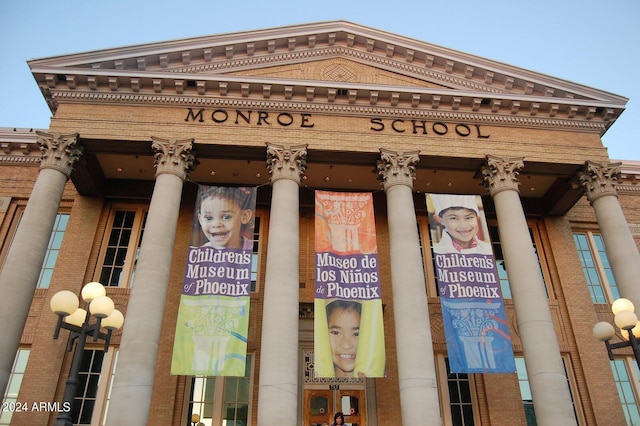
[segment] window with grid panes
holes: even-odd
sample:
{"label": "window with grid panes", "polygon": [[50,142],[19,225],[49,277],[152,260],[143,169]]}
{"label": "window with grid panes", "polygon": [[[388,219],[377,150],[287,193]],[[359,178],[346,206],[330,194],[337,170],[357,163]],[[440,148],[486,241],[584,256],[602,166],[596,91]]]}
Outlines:
{"label": "window with grid panes", "polygon": [[98,419],[101,419],[99,424],[103,426],[106,425],[109,405],[110,403],[111,391],[117,367],[117,363],[119,351],[117,348],[109,348],[109,351],[104,354],[102,366],[102,377],[109,378],[106,380],[101,380],[99,383],[98,392],[96,400],[96,404],[92,418],[92,423],[98,423]]}
{"label": "window with grid panes", "polygon": [[59,213],[56,217],[43,264],[38,281],[37,288],[48,288],[50,283],[54,268],[56,264],[62,242],[69,218],[69,214]]}
{"label": "window with grid panes", "polygon": [[255,217],[254,227],[253,242],[253,248],[251,268],[251,282],[250,291],[256,291],[257,286],[257,282],[259,261],[259,247],[260,225],[260,217]]}
{"label": "window with grid panes", "polygon": [[110,226],[108,233],[107,243],[102,252],[102,264],[99,281],[106,286],[132,287],[133,283],[147,215],[146,208],[137,207],[126,209],[114,209],[110,216]]}
{"label": "window with grid panes", "polygon": [[206,426],[247,426],[250,413],[252,355],[247,355],[245,377],[203,377],[197,376],[192,378],[187,419],[191,419],[191,414],[198,414],[202,423]]}
{"label": "window with grid panes", "polygon": [[475,424],[472,395],[469,378],[469,375],[465,373],[451,373],[448,358],[445,358],[447,377],[447,385],[449,400],[449,405],[452,424],[458,426],[471,426]]}
{"label": "window with grid panes", "polygon": [[622,407],[626,420],[627,425],[640,425],[640,412],[638,406],[638,368],[634,358],[616,358],[610,362]]}
{"label": "window with grid panes", "polygon": [[[2,402],[10,407],[18,402],[18,396],[26,369],[30,353],[30,349],[19,349],[16,354]],[[14,410],[10,409],[6,410],[0,410],[0,425],[10,425]]]}
{"label": "window with grid panes", "polygon": [[620,297],[609,261],[605,250],[604,243],[601,234],[588,231],[584,232],[575,232],[573,235],[575,243],[593,303],[599,303],[604,304],[612,302]]}
{"label": "window with grid panes", "polygon": [[[512,297],[503,252],[501,245],[499,233],[497,226],[489,226],[489,232],[499,277],[503,299],[511,299]],[[544,282],[545,277],[536,240],[533,228],[529,225],[528,229],[541,273]],[[545,289],[548,297],[548,292],[545,284]]]}
{"label": "window with grid panes", "polygon": [[525,362],[523,357],[515,357],[516,370],[518,379],[523,406],[527,423],[528,426],[533,426],[537,425],[533,403]]}
{"label": "window with grid panes", "polygon": [[90,425],[96,403],[104,352],[101,350],[85,349],[83,355],[78,374],[78,385],[72,408],[72,420],[75,425]]}
{"label": "window with grid panes", "polygon": [[[537,424],[534,409],[534,404],[528,378],[528,374],[526,368],[526,363],[524,357],[520,356],[515,357],[517,375],[527,424],[527,426],[536,426]],[[566,376],[571,399],[573,406],[577,424],[582,424],[580,420],[584,421],[582,412],[579,415],[573,396],[574,392],[575,380],[570,374],[571,369],[566,367],[570,365],[570,361],[564,357],[562,359],[565,375]]]}

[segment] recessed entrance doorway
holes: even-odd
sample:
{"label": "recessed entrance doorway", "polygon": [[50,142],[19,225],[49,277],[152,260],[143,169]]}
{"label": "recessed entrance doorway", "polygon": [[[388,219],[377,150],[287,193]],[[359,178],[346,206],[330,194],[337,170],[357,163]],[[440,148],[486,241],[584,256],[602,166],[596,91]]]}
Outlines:
{"label": "recessed entrance doorway", "polygon": [[345,425],[352,426],[366,426],[366,420],[365,391],[354,389],[339,389],[339,385],[331,385],[329,390],[325,389],[308,389],[304,391],[304,426],[328,426],[332,424],[334,414],[339,411],[343,412],[345,419]]}

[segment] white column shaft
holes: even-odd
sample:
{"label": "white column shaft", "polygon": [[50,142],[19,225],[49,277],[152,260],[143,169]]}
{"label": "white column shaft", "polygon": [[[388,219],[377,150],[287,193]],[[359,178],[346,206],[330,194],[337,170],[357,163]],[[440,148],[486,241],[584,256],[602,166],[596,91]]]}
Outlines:
{"label": "white column shaft", "polygon": [[135,279],[127,309],[117,366],[108,413],[108,425],[136,424],[146,425],[149,412],[167,291],[183,183],[179,177],[171,174],[161,174],[157,178],[146,222]]}
{"label": "white column shaft", "polygon": [[430,325],[424,272],[420,249],[412,191],[410,187],[403,185],[395,185],[386,190],[387,202],[393,296],[393,301],[402,422],[406,425],[437,425],[441,424],[435,363]]}
{"label": "white column shaft", "polygon": [[519,329],[534,406],[537,424],[542,425],[571,425],[576,423],[570,392],[549,307],[543,279],[520,200],[518,192],[514,190],[503,190],[493,196],[499,226],[500,240],[502,246]]}
{"label": "white column shaft", "polygon": [[260,357],[260,374],[258,412],[258,425],[263,426],[275,425],[282,426],[286,425],[295,426],[297,422],[298,392],[298,371],[299,269],[299,184],[292,179],[280,179],[273,182],[265,278],[261,352]]}
{"label": "white column shaft", "polygon": [[[53,227],[67,179],[66,175],[55,169],[41,169],[6,258],[0,274],[0,323],[2,327],[0,334],[0,392],[4,393],[18,348],[42,267]],[[52,319],[51,326],[52,332],[56,322]]]}
{"label": "white column shaft", "polygon": [[616,195],[613,194],[599,197],[591,202],[595,212],[604,242],[608,260],[611,266],[620,295],[632,301],[636,308],[636,312],[640,311],[640,255]]}

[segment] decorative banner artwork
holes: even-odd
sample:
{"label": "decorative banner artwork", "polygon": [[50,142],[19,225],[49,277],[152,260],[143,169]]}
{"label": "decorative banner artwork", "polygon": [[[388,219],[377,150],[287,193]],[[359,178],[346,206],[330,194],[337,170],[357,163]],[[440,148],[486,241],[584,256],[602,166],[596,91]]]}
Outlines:
{"label": "decorative banner artwork", "polygon": [[488,236],[488,230],[480,197],[475,195],[426,194],[428,207],[438,290],[440,296],[450,368],[452,373],[511,373],[516,371],[514,358],[494,255]]}
{"label": "decorative banner artwork", "polygon": [[314,366],[316,377],[385,377],[385,355],[381,292],[372,193],[344,193],[316,191],[315,204],[315,235],[316,277],[314,313]]}
{"label": "decorative banner artwork", "polygon": [[251,278],[251,270],[256,192],[256,188],[239,188],[200,186],[194,215],[193,228],[177,321],[172,360],[171,375],[244,376],[245,372]]}

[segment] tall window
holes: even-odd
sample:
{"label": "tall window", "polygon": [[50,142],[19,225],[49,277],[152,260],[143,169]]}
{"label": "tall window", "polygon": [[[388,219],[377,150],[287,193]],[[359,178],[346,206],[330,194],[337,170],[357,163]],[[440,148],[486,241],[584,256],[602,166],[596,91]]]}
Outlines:
{"label": "tall window", "polygon": [[131,287],[133,283],[147,214],[146,207],[129,207],[131,208],[114,209],[111,213],[109,220],[110,226],[106,243],[102,250],[102,263],[100,281],[105,286]]}
{"label": "tall window", "polygon": [[592,299],[593,303],[600,303],[605,304],[610,303],[620,297],[612,271],[606,254],[603,240],[601,234],[588,231],[586,232],[577,232],[573,235],[575,244],[579,254],[583,270]]}
{"label": "tall window", "polygon": [[116,371],[119,352],[117,348],[110,348],[108,352],[104,356],[102,370],[103,377],[108,377],[108,380],[100,381],[98,389],[98,393],[96,407],[94,411],[92,424],[98,424],[98,419],[102,419],[100,425],[106,425],[108,410],[110,402],[111,391]]}
{"label": "tall window", "polygon": [[206,426],[247,426],[250,415],[251,387],[252,355],[247,355],[246,369],[244,377],[193,377],[189,401],[188,421],[192,414],[199,414],[201,422]]}
{"label": "tall window", "polygon": [[78,384],[71,414],[74,425],[105,425],[108,405],[118,352],[117,348],[111,347],[105,354],[102,347],[97,349],[89,348],[84,350],[78,374]]}
{"label": "tall window", "polygon": [[[497,226],[489,226],[489,232],[491,240],[500,282],[503,298],[508,299],[512,298],[508,276],[505,263],[504,256]],[[544,282],[545,278],[543,265],[541,261],[537,242],[536,241],[534,229],[530,225],[529,230],[531,239]],[[545,283],[545,291],[547,290]]]}
{"label": "tall window", "polygon": [[[520,391],[527,424],[529,426],[533,426],[537,425],[534,409],[534,403],[528,379],[525,360],[523,357],[516,356],[515,358],[517,375],[520,387]],[[574,414],[576,418],[577,424],[582,424],[584,421],[582,413],[576,405],[573,396],[573,389],[576,386],[574,377],[570,373],[572,369],[566,367],[571,364],[568,359],[563,357],[562,360],[572,403],[574,410]]]}
{"label": "tall window", "polygon": [[61,245],[68,221],[69,217],[69,214],[58,213],[60,214],[57,214],[45,257],[38,281],[37,288],[49,288],[50,283],[54,268],[56,264]]}
{"label": "tall window", "polygon": [[441,355],[437,355],[436,360],[438,368],[438,377],[440,393],[441,409],[443,420],[443,424],[457,426],[470,426],[481,423],[474,407],[475,395],[475,387],[470,375],[465,373],[450,373],[449,359]]}
{"label": "tall window", "polygon": [[18,402],[18,396],[30,353],[30,349],[19,349],[14,360],[14,363],[10,373],[8,384],[2,401],[9,406],[5,409],[5,405],[0,412],[0,425],[10,425],[12,415],[15,410],[11,408],[12,403],[15,406]]}
{"label": "tall window", "polygon": [[72,419],[74,424],[81,425],[90,425],[97,398],[98,388],[104,353],[102,350],[85,349],[78,375],[78,384],[72,410]]}
{"label": "tall window", "polygon": [[512,298],[508,277],[505,264],[504,257],[499,236],[498,229],[496,226],[491,226],[489,230],[492,247],[496,261],[496,265],[503,298],[508,299]]}
{"label": "tall window", "polygon": [[258,274],[259,260],[259,246],[260,224],[260,217],[256,217],[255,219],[253,241],[253,248],[251,268],[251,282],[250,291],[256,291],[257,285]]}
{"label": "tall window", "polygon": [[637,365],[634,367],[636,361],[628,358],[623,359],[617,358],[610,362],[619,396],[626,419],[627,425],[640,425],[640,413],[638,406],[637,392],[638,374]]}
{"label": "tall window", "polygon": [[523,357],[515,357],[515,361],[517,374],[523,406],[527,423],[528,426],[533,426],[537,425],[534,409],[532,396],[527,374],[525,362]]}

